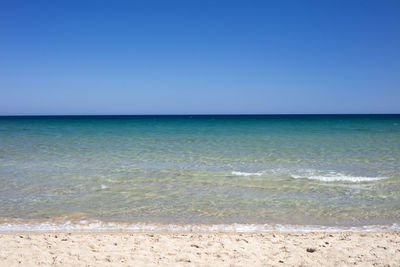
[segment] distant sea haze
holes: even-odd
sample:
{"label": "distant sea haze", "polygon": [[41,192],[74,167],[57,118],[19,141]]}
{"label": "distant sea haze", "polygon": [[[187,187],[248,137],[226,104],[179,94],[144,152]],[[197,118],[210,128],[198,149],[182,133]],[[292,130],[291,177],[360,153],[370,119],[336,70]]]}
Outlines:
{"label": "distant sea haze", "polygon": [[173,225],[198,229],[202,227],[249,227],[258,231],[296,226],[305,229],[394,229],[400,221],[400,115],[198,115],[172,116],[56,116],[0,117],[0,231],[14,229],[39,229],[48,227],[87,228],[91,225],[109,230],[114,225],[129,227],[169,227]]}

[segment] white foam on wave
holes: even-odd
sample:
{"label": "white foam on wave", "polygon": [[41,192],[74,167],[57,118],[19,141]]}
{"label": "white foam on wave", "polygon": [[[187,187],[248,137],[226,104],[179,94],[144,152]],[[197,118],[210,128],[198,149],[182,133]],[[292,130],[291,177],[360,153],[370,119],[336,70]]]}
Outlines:
{"label": "white foam on wave", "polygon": [[367,182],[376,181],[388,178],[386,177],[372,177],[354,176],[350,176],[341,174],[329,175],[293,175],[292,173],[291,177],[297,179],[307,179],[318,180],[326,182],[344,181],[351,182]]}
{"label": "white foam on wave", "polygon": [[229,233],[233,232],[242,233],[251,232],[251,233],[274,232],[370,232],[393,231],[399,231],[400,227],[398,224],[386,225],[371,225],[348,227],[314,226],[312,225],[284,225],[278,224],[274,225],[264,224],[215,224],[211,225],[203,224],[185,224],[181,225],[175,224],[167,224],[163,225],[142,223],[130,224],[95,221],[90,222],[83,220],[78,223],[73,223],[69,221],[62,223],[43,222],[41,223],[4,223],[0,224],[0,232],[119,232],[148,233],[171,232],[175,233],[180,232],[224,232]]}
{"label": "white foam on wave", "polygon": [[248,172],[232,171],[233,176],[234,175],[241,176],[260,176],[264,174],[264,172],[256,172],[254,173]]}
{"label": "white foam on wave", "polygon": [[329,172],[324,172],[313,170],[300,170],[294,174],[293,173],[289,173],[279,169],[280,170],[272,170],[266,171],[252,172],[232,171],[232,175],[243,176],[258,176],[270,174],[277,175],[283,175],[283,176],[287,175],[293,178],[298,179],[306,179],[317,180],[325,182],[333,182],[337,181],[352,182],[369,182],[376,181],[389,178],[387,177],[378,177],[356,176],[348,175],[331,171]]}

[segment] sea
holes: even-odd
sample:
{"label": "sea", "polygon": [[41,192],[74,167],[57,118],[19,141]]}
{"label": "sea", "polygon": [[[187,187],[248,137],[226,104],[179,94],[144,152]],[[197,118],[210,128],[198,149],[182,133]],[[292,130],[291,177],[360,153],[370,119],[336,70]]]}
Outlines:
{"label": "sea", "polygon": [[391,231],[400,229],[400,115],[145,115],[137,116],[0,116],[0,232],[25,231],[128,231],[137,232],[182,231],[256,232],[273,231]]}

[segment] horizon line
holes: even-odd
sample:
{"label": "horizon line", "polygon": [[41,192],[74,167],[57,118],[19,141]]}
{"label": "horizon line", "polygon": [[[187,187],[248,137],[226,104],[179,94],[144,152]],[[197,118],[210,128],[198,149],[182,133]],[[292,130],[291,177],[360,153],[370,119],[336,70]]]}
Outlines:
{"label": "horizon line", "polygon": [[186,114],[172,113],[170,114],[28,114],[6,115],[0,115],[0,117],[59,117],[63,116],[65,117],[94,116],[92,117],[99,116],[291,116],[295,115],[305,116],[303,115],[311,116],[316,115],[314,116],[327,115],[400,115],[400,113],[202,113]]}

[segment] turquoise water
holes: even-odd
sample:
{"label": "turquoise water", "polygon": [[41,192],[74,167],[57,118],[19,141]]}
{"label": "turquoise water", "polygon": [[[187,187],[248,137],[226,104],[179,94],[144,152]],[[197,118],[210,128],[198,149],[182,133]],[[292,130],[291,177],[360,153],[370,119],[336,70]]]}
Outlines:
{"label": "turquoise water", "polygon": [[238,223],[342,226],[383,225],[400,223],[400,115],[370,115],[300,116],[110,116],[44,117],[0,117],[0,220],[5,221],[22,220],[26,222],[33,220],[51,221],[56,218],[81,218],[111,222],[178,224],[225,224]]}

